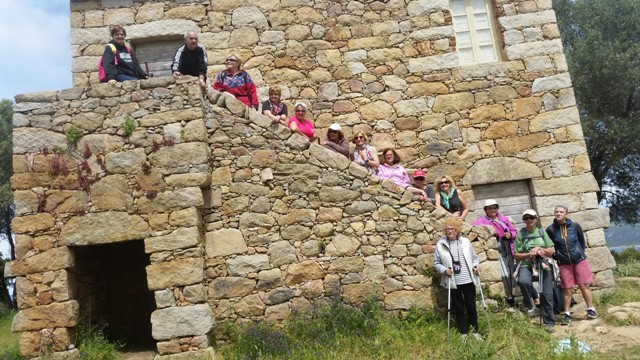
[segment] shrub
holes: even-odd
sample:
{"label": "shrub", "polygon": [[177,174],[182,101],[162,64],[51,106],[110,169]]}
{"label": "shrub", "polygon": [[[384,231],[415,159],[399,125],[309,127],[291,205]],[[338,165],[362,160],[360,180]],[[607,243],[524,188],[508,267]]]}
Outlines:
{"label": "shrub", "polygon": [[66,130],[65,132],[68,143],[74,146],[75,146],[82,137],[83,136],[82,131],[74,126],[69,126]]}
{"label": "shrub", "polygon": [[136,127],[136,123],[134,119],[128,114],[124,115],[124,120],[121,127],[125,136],[128,137],[132,134],[133,131]]}
{"label": "shrub", "polygon": [[103,332],[104,326],[95,328],[91,328],[85,323],[81,323],[77,328],[77,343],[80,354],[80,359],[85,360],[115,360],[118,355],[117,351],[125,345],[121,342],[113,342],[107,339]]}

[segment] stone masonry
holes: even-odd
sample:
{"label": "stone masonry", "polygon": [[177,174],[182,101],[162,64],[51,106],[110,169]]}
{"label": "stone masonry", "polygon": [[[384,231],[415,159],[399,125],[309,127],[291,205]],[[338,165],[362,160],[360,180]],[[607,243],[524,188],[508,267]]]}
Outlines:
{"label": "stone masonry", "polygon": [[[160,357],[186,358],[213,353],[207,336],[215,321],[264,320],[281,323],[295,310],[304,310],[338,296],[349,304],[375,298],[390,312],[435,305],[439,293],[429,272],[444,213],[417,201],[392,183],[384,182],[343,158],[269,121],[232,98],[211,90],[202,95],[194,79],[159,78],[115,85],[96,84],[97,60],[108,41],[108,24],[124,24],[131,42],[180,37],[185,30],[196,29],[209,53],[209,76],[216,76],[230,50],[240,53],[264,100],[268,85],[280,85],[287,104],[302,100],[311,105],[315,123],[321,134],[333,121],[341,124],[348,135],[359,129],[371,134],[373,146],[397,148],[407,169],[425,168],[430,180],[445,173],[452,176],[473,205],[473,186],[519,180],[529,180],[533,203],[547,226],[556,203],[567,203],[585,230],[596,289],[612,287],[614,261],[607,249],[603,230],[608,224],[608,211],[599,207],[575,101],[550,0],[492,0],[502,48],[502,62],[459,67],[448,0],[330,2],[307,0],[134,2],[130,0],[70,1],[74,89],[17,96],[14,111],[14,175],[12,179],[17,215],[13,222],[18,259],[8,269],[17,279],[19,309],[12,328],[21,333],[21,352],[31,358],[39,355],[43,338],[53,339],[52,349],[65,355],[74,343],[73,332],[82,311],[76,292],[74,248],[142,239],[151,264],[146,267],[147,288],[154,293],[156,310],[151,315],[152,334]],[[496,245],[487,228],[464,227],[482,261],[483,277],[492,295],[502,294]],[[67,142],[72,128],[83,134],[77,145]],[[128,137],[122,124],[136,123]]]}

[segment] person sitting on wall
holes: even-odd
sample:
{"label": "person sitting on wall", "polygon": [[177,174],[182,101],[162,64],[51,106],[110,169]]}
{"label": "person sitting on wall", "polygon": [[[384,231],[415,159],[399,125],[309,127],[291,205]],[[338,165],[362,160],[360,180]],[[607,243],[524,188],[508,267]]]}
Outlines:
{"label": "person sitting on wall", "polygon": [[171,67],[173,77],[176,79],[183,75],[195,76],[199,78],[199,83],[202,88],[206,90],[206,77],[208,61],[206,49],[198,41],[198,34],[192,30],[188,30],[184,36],[185,44],[178,48],[174,56],[174,60]]}
{"label": "person sitting on wall", "polygon": [[463,220],[465,219],[469,211],[468,208],[467,203],[464,197],[456,188],[455,183],[451,177],[446,175],[437,178],[433,185],[435,192],[435,207],[444,209],[453,215]]}
{"label": "person sitting on wall", "polygon": [[242,63],[239,55],[233,52],[226,61],[227,68],[219,73],[213,86],[213,89],[222,92],[227,92],[233,95],[244,104],[257,110],[259,105],[256,87],[248,73],[241,67]]}
{"label": "person sitting on wall", "polygon": [[132,49],[125,45],[126,31],[121,25],[115,25],[110,28],[110,32],[112,39],[105,48],[102,57],[102,66],[104,69],[106,77],[108,83],[113,85],[117,82],[121,82],[131,80],[148,79],[149,77],[141,68],[139,62]]}
{"label": "person sitting on wall", "polygon": [[420,196],[420,200],[431,203],[435,203],[435,196],[432,184],[425,184],[426,175],[424,171],[420,169],[416,169],[413,173],[413,179],[412,186],[413,187],[409,188],[411,192]]}
{"label": "person sitting on wall", "polygon": [[262,113],[270,119],[273,123],[277,123],[285,125],[288,114],[288,110],[286,105],[281,101],[281,91],[280,87],[276,86],[271,86],[269,89],[269,99],[262,103]]}
{"label": "person sitting on wall", "polygon": [[412,187],[406,170],[403,166],[399,164],[401,160],[400,157],[394,149],[387,148],[382,151],[382,162],[377,169],[377,174],[380,178],[392,181],[399,186],[413,193],[420,193],[420,195],[426,197],[426,193],[419,189]]}
{"label": "person sitting on wall", "polygon": [[500,256],[499,258],[503,285],[505,290],[505,299],[509,306],[516,307],[515,299],[513,293],[515,285],[513,275],[515,268],[514,254],[515,250],[514,240],[516,236],[517,231],[509,218],[499,213],[499,206],[495,199],[487,199],[484,206],[485,215],[478,218],[472,222],[472,226],[480,226],[484,225],[491,226],[495,231],[496,236],[498,239],[498,249]]}
{"label": "person sitting on wall", "polygon": [[334,122],[329,128],[327,132],[327,139],[321,143],[325,147],[341,154],[348,158],[349,156],[349,145],[343,133],[340,125]]}
{"label": "person sitting on wall", "polygon": [[379,166],[380,164],[378,158],[377,149],[374,147],[369,145],[367,136],[364,132],[360,131],[356,131],[352,137],[352,142],[356,145],[354,150],[352,154],[352,160],[359,165],[365,167],[369,173],[374,174]]}
{"label": "person sitting on wall", "polygon": [[307,106],[302,102],[297,102],[294,107],[295,115],[289,118],[288,125],[289,129],[294,132],[304,136],[308,138],[311,142],[315,141],[318,137],[315,131],[315,128],[312,120],[306,118],[307,110]]}
{"label": "person sitting on wall", "polygon": [[479,260],[469,239],[460,235],[460,229],[463,221],[458,218],[448,217],[443,221],[443,230],[445,235],[437,241],[434,257],[434,266],[436,271],[442,275],[440,285],[446,289],[450,289],[450,301],[453,308],[458,329],[464,339],[471,328],[473,335],[476,339],[481,339],[478,326],[478,320],[476,306],[476,286],[481,286],[479,278],[480,270]]}

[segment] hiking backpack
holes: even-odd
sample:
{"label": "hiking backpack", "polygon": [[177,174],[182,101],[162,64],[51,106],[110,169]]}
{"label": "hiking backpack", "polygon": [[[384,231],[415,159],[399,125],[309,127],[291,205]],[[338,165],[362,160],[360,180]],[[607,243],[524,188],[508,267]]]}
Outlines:
{"label": "hiking backpack", "polygon": [[[107,82],[107,76],[102,63],[102,57],[101,57],[98,62],[98,73],[99,83],[103,83]],[[116,66],[118,65],[117,54],[117,50],[115,45],[111,44],[107,44],[108,47],[110,47],[114,55],[114,62]],[[131,53],[131,49],[129,47],[125,47],[129,53]]]}

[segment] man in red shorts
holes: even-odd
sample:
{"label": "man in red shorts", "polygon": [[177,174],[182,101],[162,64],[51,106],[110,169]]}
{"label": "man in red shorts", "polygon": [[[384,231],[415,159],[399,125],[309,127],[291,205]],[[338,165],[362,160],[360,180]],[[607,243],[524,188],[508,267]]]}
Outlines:
{"label": "man in red shorts", "polygon": [[561,320],[561,325],[569,325],[571,321],[570,304],[571,306],[571,295],[573,287],[577,285],[581,292],[587,306],[587,319],[596,319],[597,313],[593,307],[592,298],[592,294],[588,287],[593,281],[593,277],[585,251],[586,245],[583,231],[580,225],[567,218],[568,208],[563,205],[557,205],[554,210],[554,222],[545,230],[552,240],[556,251],[556,258],[560,271],[564,311],[564,316]]}

